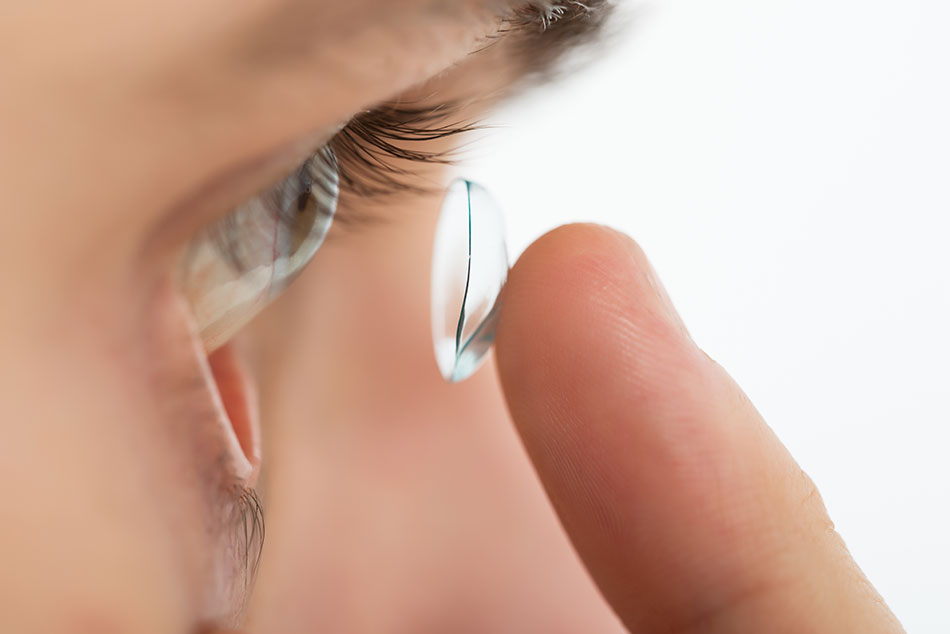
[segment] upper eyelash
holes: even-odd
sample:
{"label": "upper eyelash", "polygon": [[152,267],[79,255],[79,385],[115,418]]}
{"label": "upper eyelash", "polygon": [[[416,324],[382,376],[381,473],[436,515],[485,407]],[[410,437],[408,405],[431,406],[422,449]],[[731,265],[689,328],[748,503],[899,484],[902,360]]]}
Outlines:
{"label": "upper eyelash", "polygon": [[456,121],[461,108],[460,104],[443,104],[433,107],[419,107],[402,104],[387,104],[355,116],[331,141],[330,146],[336,158],[342,191],[361,197],[381,196],[399,192],[425,190],[413,181],[414,171],[400,162],[440,164],[452,164],[453,158],[451,151],[428,149],[421,145],[414,145],[459,135],[478,129],[479,124]]}

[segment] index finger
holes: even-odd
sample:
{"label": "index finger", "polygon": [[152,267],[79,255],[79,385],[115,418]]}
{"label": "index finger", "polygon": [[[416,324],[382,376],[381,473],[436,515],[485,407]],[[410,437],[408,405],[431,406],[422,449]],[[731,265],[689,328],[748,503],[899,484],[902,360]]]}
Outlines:
{"label": "index finger", "polygon": [[828,517],[816,489],[727,374],[692,342],[641,250],[629,238],[600,226],[582,225],[557,229],[529,247],[510,274],[497,340],[498,369],[513,419],[549,496],[576,549],[614,610],[632,632],[897,632],[903,630],[854,563]]}

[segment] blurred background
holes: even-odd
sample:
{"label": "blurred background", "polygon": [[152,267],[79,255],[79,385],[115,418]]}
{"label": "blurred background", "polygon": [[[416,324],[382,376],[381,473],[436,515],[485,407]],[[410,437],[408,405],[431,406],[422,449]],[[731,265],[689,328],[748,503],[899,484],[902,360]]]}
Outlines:
{"label": "blurred background", "polygon": [[950,333],[950,219],[950,3],[945,0],[654,0],[632,4],[632,26],[582,72],[512,103],[488,123],[499,127],[477,146],[465,174],[488,185],[507,212],[512,256],[549,228],[569,221],[597,221],[628,231],[645,248],[699,344],[733,374],[820,489],[833,519],[861,566],[910,632],[950,632]]}

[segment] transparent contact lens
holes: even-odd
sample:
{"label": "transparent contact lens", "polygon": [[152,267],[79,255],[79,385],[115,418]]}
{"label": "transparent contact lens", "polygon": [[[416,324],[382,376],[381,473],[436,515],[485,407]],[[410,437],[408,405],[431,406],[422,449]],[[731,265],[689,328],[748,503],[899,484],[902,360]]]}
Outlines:
{"label": "transparent contact lens", "polygon": [[503,217],[500,209],[485,188],[466,180],[456,180],[449,188],[443,203],[436,230],[432,268],[431,305],[433,339],[437,363],[444,378],[451,382],[463,381],[475,372],[492,346],[501,304],[501,293],[506,281],[509,268]]}
{"label": "transparent contact lens", "polygon": [[183,254],[180,271],[180,288],[189,302],[205,348],[210,352],[221,346],[287,287],[300,273],[324,241],[335,213],[339,194],[339,178],[336,160],[329,148],[325,146],[280,183],[239,206],[227,216],[199,234]]}

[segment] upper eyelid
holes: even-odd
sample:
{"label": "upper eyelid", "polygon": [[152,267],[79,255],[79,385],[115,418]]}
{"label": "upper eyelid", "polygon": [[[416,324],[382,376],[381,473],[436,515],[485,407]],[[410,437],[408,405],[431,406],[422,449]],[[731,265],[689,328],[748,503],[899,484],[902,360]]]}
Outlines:
{"label": "upper eyelid", "polygon": [[[288,143],[284,143],[263,154],[237,162],[212,174],[198,187],[170,204],[166,211],[146,234],[146,238],[139,251],[142,262],[160,262],[177,255],[182,246],[190,241],[198,231],[218,221],[239,205],[283,179],[318,149],[327,143],[339,126]],[[158,272],[163,272],[165,268],[159,267]]]}
{"label": "upper eyelid", "polygon": [[311,136],[309,140],[286,143],[263,155],[231,165],[208,178],[203,185],[172,204],[154,229],[148,232],[149,239],[140,251],[144,254],[173,249],[186,242],[203,226],[207,226],[220,219],[237,206],[278,183],[328,142],[338,155],[341,185],[350,194],[361,196],[376,196],[410,189],[409,180],[410,173],[394,164],[399,159],[423,162],[443,162],[449,160],[444,152],[423,150],[400,150],[393,142],[425,141],[456,134],[472,129],[471,125],[453,123],[451,119],[459,113],[461,107],[448,104],[421,106],[384,104],[358,114],[342,127],[338,125]]}
{"label": "upper eyelid", "polygon": [[[208,179],[203,186],[173,204],[155,229],[141,251],[148,260],[154,257],[147,254],[157,251],[168,254],[175,252],[201,229],[220,221],[239,205],[278,184],[323,147],[329,145],[336,154],[340,178],[341,196],[373,197],[406,191],[419,191],[412,183],[413,172],[397,165],[400,160],[429,163],[448,163],[451,159],[446,152],[422,148],[410,149],[396,145],[423,142],[455,135],[476,128],[472,125],[454,121],[463,108],[455,104],[411,105],[390,103],[359,113],[342,127],[338,125],[306,140],[283,145],[267,154],[233,165]],[[337,215],[338,222],[357,220],[356,215],[341,205]]]}

